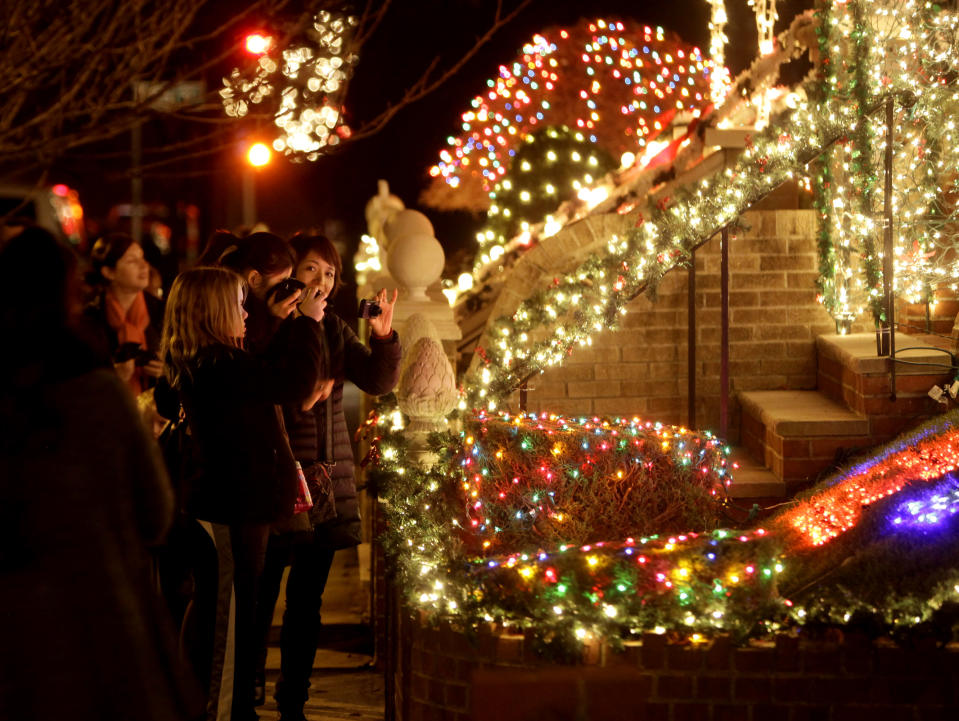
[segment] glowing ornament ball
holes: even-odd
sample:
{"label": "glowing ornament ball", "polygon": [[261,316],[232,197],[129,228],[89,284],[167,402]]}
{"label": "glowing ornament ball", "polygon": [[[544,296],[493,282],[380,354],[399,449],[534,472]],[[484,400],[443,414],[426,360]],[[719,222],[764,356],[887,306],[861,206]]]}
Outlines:
{"label": "glowing ornament ball", "polygon": [[496,184],[490,194],[491,204],[487,214],[487,225],[478,237],[481,247],[496,241],[503,243],[531,225],[541,222],[563,202],[575,198],[577,193],[608,173],[617,164],[612,156],[596,143],[590,141],[583,132],[563,126],[542,128],[530,134],[512,157],[507,175]]}
{"label": "glowing ornament ball", "polygon": [[480,209],[490,204],[486,194],[506,175],[513,154],[528,135],[546,126],[564,126],[583,132],[587,139],[618,159],[625,151],[636,152],[666,129],[677,112],[698,116],[708,104],[714,66],[698,49],[667,30],[630,21],[599,19],[582,21],[573,27],[554,27],[534,36],[511,61],[503,64],[462,115],[461,133],[451,137],[430,173],[434,179],[423,199],[434,207]]}

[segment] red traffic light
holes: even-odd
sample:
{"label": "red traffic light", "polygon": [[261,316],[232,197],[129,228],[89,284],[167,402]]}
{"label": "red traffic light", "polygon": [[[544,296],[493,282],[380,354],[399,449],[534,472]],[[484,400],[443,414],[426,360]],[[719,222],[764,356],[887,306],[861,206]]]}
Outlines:
{"label": "red traffic light", "polygon": [[258,32],[247,35],[245,39],[244,44],[246,51],[254,55],[264,55],[269,51],[272,41],[271,37]]}

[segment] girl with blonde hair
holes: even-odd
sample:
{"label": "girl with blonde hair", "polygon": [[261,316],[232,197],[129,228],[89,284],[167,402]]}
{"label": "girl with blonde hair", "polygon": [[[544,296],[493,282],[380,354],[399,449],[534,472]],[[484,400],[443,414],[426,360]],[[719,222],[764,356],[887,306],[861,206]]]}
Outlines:
{"label": "girl with blonde hair", "polygon": [[[169,384],[177,393],[197,449],[200,471],[185,484],[182,504],[187,517],[195,521],[193,562],[196,592],[184,623],[190,657],[199,678],[208,688],[207,717],[212,720],[249,721],[254,718],[253,695],[256,646],[255,619],[256,590],[263,564],[270,524],[291,517],[297,490],[297,472],[276,404],[300,400],[313,392],[323,354],[317,338],[317,321],[322,317],[324,302],[319,293],[308,293],[299,305],[301,315],[285,324],[266,352],[255,356],[242,349],[246,314],[243,305],[246,288],[242,278],[226,268],[198,268],[185,271],[174,282],[167,303],[161,351]],[[297,353],[282,352],[294,346]]]}

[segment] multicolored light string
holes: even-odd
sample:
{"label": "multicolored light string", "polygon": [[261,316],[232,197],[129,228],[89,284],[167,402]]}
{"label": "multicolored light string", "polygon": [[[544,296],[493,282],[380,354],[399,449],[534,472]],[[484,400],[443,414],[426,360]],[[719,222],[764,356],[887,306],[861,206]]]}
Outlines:
{"label": "multicolored light string", "polygon": [[[548,477],[525,455],[536,454],[541,465],[554,461],[556,444],[604,442],[621,438],[622,421],[573,420],[547,414],[475,419],[466,423],[458,449],[451,438],[436,439],[447,455],[440,464],[427,469],[404,460],[403,437],[389,412],[369,424],[379,436],[380,470],[390,476],[385,507],[389,520],[387,545],[396,556],[403,587],[416,607],[473,624],[493,622],[547,636],[565,635],[577,641],[670,630],[701,637],[723,632],[739,636],[771,632],[820,614],[816,592],[799,606],[776,591],[802,576],[804,565],[828,552],[829,543],[859,524],[872,507],[908,489],[909,500],[897,507],[883,527],[903,527],[896,519],[908,512],[918,523],[931,524],[938,513],[951,515],[959,506],[959,483],[951,476],[959,459],[959,414],[955,413],[886,447],[879,455],[826,482],[790,508],[757,527],[636,536],[626,533],[618,539],[558,542],[545,537],[535,524],[520,518],[506,544],[477,543],[497,535],[490,518],[509,518],[517,508],[537,507],[525,491],[501,497],[495,489],[514,485],[509,473],[479,466],[489,458],[531,469],[536,476]],[[481,449],[480,438],[492,450],[503,436],[483,432],[498,424],[516,425],[512,455]],[[915,622],[959,593],[946,584]],[[583,484],[597,484],[616,462],[575,480]],[[689,431],[664,426],[676,450]],[[921,484],[930,484],[929,498],[916,491]],[[562,488],[556,473],[550,481]]]}
{"label": "multicolored light string", "polygon": [[688,112],[696,118],[709,101],[712,62],[702,57],[699,49],[685,44],[664,29],[618,21],[598,20],[582,22],[573,28],[556,28],[535,36],[512,64],[500,66],[498,78],[488,80],[488,90],[474,98],[471,109],[462,115],[462,134],[448,139],[448,149],[440,152],[440,160],[429,173],[452,188],[474,188],[448,197],[450,205],[460,201],[463,207],[481,207],[470,203],[489,203],[481,199],[506,173],[517,144],[540,127],[565,126],[580,132],[618,159],[623,152],[636,152],[662,132],[676,112]]}

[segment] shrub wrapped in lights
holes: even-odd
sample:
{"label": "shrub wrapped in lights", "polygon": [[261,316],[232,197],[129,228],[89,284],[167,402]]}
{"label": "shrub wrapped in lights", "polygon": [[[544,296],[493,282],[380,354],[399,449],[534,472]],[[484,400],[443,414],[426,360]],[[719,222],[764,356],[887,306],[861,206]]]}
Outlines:
{"label": "shrub wrapped in lights", "polygon": [[464,543],[471,553],[498,553],[618,540],[631,536],[708,530],[720,526],[729,468],[724,449],[714,435],[635,419],[566,418],[555,415],[480,414],[467,423],[462,446],[451,459],[460,486],[456,489],[463,512]]}
{"label": "shrub wrapped in lights", "polygon": [[[573,421],[555,416],[473,416],[460,434],[435,434],[432,443],[441,460],[428,469],[406,461],[400,427],[383,427],[398,414],[386,412],[368,424],[376,432],[379,463],[374,475],[383,491],[389,528],[382,540],[396,563],[398,581],[410,603],[435,617],[454,617],[467,625],[495,622],[530,631],[535,640],[564,648],[593,637],[615,644],[640,632],[667,632],[691,639],[727,632],[740,640],[806,624],[843,624],[854,618],[877,634],[899,638],[908,628],[935,625],[938,636],[948,636],[959,615],[949,613],[959,602],[959,492],[953,474],[959,465],[959,414],[957,410],[899,438],[868,458],[826,480],[760,525],[743,530],[714,529],[670,533],[629,534],[625,525],[608,531],[623,535],[602,539],[585,523],[564,537],[565,526],[536,521],[557,513],[584,488],[616,475],[617,465],[642,456],[635,445],[621,440],[642,440],[662,483],[690,484],[715,493],[717,507],[728,476],[724,452],[714,438],[667,426],[626,421]],[[584,473],[570,462],[559,464],[554,448],[580,442],[609,454],[609,461]],[[712,482],[696,483],[688,471],[712,477]],[[586,503],[576,513],[598,513]],[[650,480],[648,476],[634,484],[634,493]]]}
{"label": "shrub wrapped in lights", "polygon": [[[742,534],[719,529],[730,471],[725,447],[710,433],[632,419],[570,419],[555,415],[476,414],[466,421],[460,434],[437,434],[433,439],[440,461],[427,470],[403,460],[402,433],[378,428],[377,451],[390,522],[384,543],[398,561],[399,580],[416,606],[466,618],[502,621],[544,632],[544,637],[571,640],[598,633],[614,638],[662,626],[684,626],[691,634],[734,627],[744,634],[753,631],[754,618],[786,615],[775,591],[775,577],[783,570],[777,546],[761,528]],[[381,423],[395,414],[384,412]]]}

